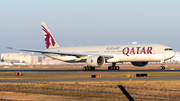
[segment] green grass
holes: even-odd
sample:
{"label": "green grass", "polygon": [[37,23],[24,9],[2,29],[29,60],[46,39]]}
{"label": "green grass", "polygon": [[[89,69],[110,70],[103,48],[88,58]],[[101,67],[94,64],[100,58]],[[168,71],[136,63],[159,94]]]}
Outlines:
{"label": "green grass", "polygon": [[[15,76],[15,74],[2,74],[0,75],[0,79],[17,79],[15,78],[22,79],[55,79],[70,78],[91,78],[91,75],[101,75],[101,78],[123,78],[128,76],[126,75],[130,75],[130,77],[135,77],[137,73],[22,73],[22,76]],[[151,72],[146,73],[150,76],[148,77],[167,77],[180,76],[180,73],[178,72],[172,72],[174,73],[167,72],[159,73]]]}

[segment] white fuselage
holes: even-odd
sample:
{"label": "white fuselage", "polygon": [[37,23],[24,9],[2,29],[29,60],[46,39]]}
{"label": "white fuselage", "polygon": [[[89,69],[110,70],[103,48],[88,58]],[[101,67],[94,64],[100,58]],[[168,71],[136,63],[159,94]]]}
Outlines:
{"label": "white fuselage", "polygon": [[175,53],[170,47],[158,44],[133,44],[129,45],[129,44],[127,45],[110,45],[92,46],[88,46],[70,47],[64,47],[49,49],[45,50],[56,52],[76,53],[81,54],[87,54],[89,55],[86,57],[84,57],[84,59],[78,60],[77,57],[73,56],[68,56],[53,54],[43,54],[45,55],[62,61],[69,62],[85,62],[85,60],[87,57],[93,55],[111,55],[114,57],[112,58],[106,59],[108,63],[129,62],[141,62],[145,61],[150,62],[154,62],[165,61],[171,58],[175,55]]}

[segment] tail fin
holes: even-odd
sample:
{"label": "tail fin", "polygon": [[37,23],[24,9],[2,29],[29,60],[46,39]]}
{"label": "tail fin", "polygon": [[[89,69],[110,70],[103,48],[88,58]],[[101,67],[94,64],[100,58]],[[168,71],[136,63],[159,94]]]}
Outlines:
{"label": "tail fin", "polygon": [[1,62],[4,62],[4,57],[2,57]]}
{"label": "tail fin", "polygon": [[57,42],[48,28],[45,23],[46,22],[41,22],[41,24],[44,36],[45,40],[46,47],[47,49],[52,48],[60,47]]}

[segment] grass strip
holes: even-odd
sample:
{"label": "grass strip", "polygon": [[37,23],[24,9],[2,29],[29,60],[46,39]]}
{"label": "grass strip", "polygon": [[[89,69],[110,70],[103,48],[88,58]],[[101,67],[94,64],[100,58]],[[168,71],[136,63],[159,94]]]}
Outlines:
{"label": "grass strip", "polygon": [[[16,78],[21,79],[55,79],[76,78],[91,78],[92,75],[101,75],[101,78],[123,78],[128,76],[132,77],[136,77],[136,74],[138,73],[127,73],[129,72],[125,73],[121,73],[117,72],[118,73],[22,73],[22,76],[15,76],[15,74],[2,74],[0,75],[0,79],[18,79]],[[153,72],[149,72],[145,74],[148,74],[148,77],[169,77],[180,76],[180,73],[178,72],[165,72],[161,73]],[[142,73],[141,73],[139,74],[144,74]]]}

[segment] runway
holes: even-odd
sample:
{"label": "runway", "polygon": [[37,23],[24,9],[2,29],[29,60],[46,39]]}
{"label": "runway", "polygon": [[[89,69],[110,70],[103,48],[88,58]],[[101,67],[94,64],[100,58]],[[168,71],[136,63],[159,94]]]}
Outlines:
{"label": "runway", "polygon": [[65,79],[6,79],[2,80],[1,78],[0,82],[62,82],[77,81],[125,81],[123,80],[128,81],[132,80],[130,81],[139,80],[180,80],[180,77],[135,77],[133,78],[81,78]]}
{"label": "runway", "polygon": [[3,74],[7,72],[12,72],[12,73],[16,72],[29,73],[87,73],[85,72],[92,73],[97,73],[95,72],[102,73],[110,73],[117,72],[121,73],[126,72],[180,72],[180,70],[159,70],[156,69],[152,70],[93,70],[95,71],[91,70],[87,71],[81,70],[0,70],[0,74],[3,73]]}

